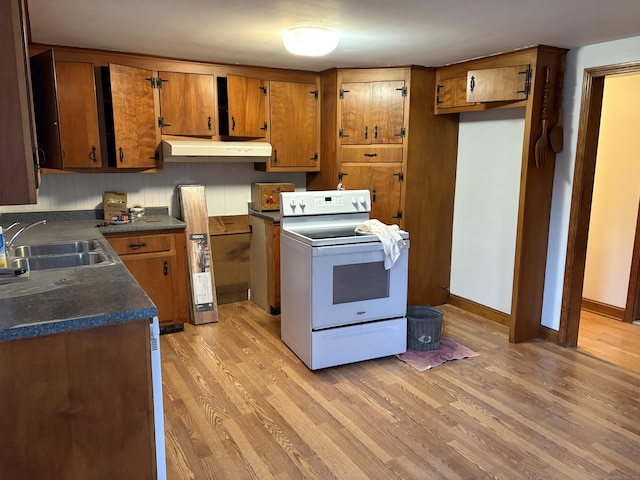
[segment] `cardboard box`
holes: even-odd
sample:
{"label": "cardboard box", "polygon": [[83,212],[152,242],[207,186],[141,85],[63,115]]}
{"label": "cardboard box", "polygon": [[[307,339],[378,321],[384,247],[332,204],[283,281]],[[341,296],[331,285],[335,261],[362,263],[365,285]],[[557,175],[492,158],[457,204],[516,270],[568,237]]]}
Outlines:
{"label": "cardboard box", "polygon": [[104,217],[108,222],[112,217],[117,216],[124,214],[128,212],[127,201],[127,194],[119,192],[105,192],[103,202]]}
{"label": "cardboard box", "polygon": [[291,192],[295,191],[295,185],[292,183],[253,183],[251,199],[252,209],[259,212],[266,211],[280,211],[280,192]]}

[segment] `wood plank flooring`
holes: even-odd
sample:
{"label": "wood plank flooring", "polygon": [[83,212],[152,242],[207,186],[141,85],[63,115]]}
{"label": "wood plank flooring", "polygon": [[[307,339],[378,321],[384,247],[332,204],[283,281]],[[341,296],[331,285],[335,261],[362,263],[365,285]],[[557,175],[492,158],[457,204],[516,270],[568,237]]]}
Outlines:
{"label": "wood plank flooring", "polygon": [[578,351],[595,357],[605,361],[631,370],[640,374],[640,325],[624,322],[582,309],[580,320],[578,343]]}
{"label": "wood plank flooring", "polygon": [[543,341],[509,345],[507,327],[449,305],[445,305],[445,335],[481,354],[477,357],[449,362],[421,373],[393,356],[312,372],[281,342],[279,317],[269,316],[249,301],[219,306],[218,323],[185,327],[185,331],[161,336],[168,474],[169,480],[186,479],[323,479],[603,479],[640,478],[640,374]]}

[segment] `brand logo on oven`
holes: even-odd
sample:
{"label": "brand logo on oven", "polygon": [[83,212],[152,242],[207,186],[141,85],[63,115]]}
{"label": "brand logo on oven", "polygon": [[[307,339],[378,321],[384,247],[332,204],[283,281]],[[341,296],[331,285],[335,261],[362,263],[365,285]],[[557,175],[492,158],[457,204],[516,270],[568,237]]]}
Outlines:
{"label": "brand logo on oven", "polygon": [[366,311],[360,311],[355,313],[357,313],[357,315],[362,315],[366,314]]}

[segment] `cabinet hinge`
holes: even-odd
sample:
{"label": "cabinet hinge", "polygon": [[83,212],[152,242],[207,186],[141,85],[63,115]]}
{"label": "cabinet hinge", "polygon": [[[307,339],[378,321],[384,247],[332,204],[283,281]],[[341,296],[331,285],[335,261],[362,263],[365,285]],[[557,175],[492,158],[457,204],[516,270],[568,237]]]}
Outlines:
{"label": "cabinet hinge", "polygon": [[308,92],[314,95],[314,99],[317,100],[318,100],[319,96],[319,94],[318,90],[316,90]]}
{"label": "cabinet hinge", "polygon": [[404,175],[403,172],[398,172],[400,173],[394,173],[393,175],[398,177],[398,179],[401,183],[404,179]]}
{"label": "cabinet hinge", "polygon": [[406,137],[406,128],[402,127],[400,130],[400,132],[395,134],[394,136]]}
{"label": "cabinet hinge", "polygon": [[392,218],[398,219],[402,219],[402,216],[403,214],[401,210],[398,210],[396,216],[392,216]]}
{"label": "cabinet hinge", "polygon": [[163,117],[158,117],[158,127],[160,128],[167,127],[171,126],[171,124],[165,123]]}
{"label": "cabinet hinge", "polygon": [[339,98],[342,99],[344,98],[344,94],[351,92],[348,90],[340,89],[339,94]]}
{"label": "cabinet hinge", "polygon": [[402,92],[402,96],[405,97],[408,95],[408,90],[406,86],[403,87],[395,89]]}
{"label": "cabinet hinge", "polygon": [[339,138],[345,138],[349,137],[349,135],[344,133],[343,129],[339,129]]}
{"label": "cabinet hinge", "polygon": [[310,160],[314,161],[318,161],[319,156],[318,152],[314,152],[314,156],[309,158],[311,159]]}
{"label": "cabinet hinge", "polygon": [[267,87],[265,86],[260,86],[262,87],[258,87],[263,91],[263,95],[266,96],[267,94]]}
{"label": "cabinet hinge", "polygon": [[343,177],[348,175],[347,173],[339,172],[338,175],[338,180],[340,183],[343,179]]}
{"label": "cabinet hinge", "polygon": [[518,93],[522,93],[528,96],[530,92],[531,88],[531,85],[532,71],[530,66],[528,66],[527,70],[521,72],[517,72],[521,75],[525,75],[524,87],[523,90],[520,90],[516,92]]}
{"label": "cabinet hinge", "polygon": [[260,129],[266,132],[268,127],[268,125],[266,121],[265,121],[262,128],[261,126]]}
{"label": "cabinet hinge", "polygon": [[445,86],[440,84],[438,85],[437,86],[436,103],[437,104],[438,104],[442,103],[439,96],[440,94],[440,90]]}
{"label": "cabinet hinge", "polygon": [[156,88],[158,89],[162,88],[162,83],[164,82],[168,82],[168,80],[161,79],[160,77],[147,77],[149,78],[145,78],[145,80],[149,81],[152,88]]}

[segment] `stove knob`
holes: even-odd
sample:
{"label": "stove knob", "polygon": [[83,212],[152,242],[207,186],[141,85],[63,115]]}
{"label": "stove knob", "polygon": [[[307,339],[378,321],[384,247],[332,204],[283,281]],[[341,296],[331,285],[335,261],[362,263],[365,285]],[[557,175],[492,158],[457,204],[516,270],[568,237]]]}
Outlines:
{"label": "stove knob", "polygon": [[365,197],[360,197],[359,199],[359,203],[363,205],[365,208],[366,206],[366,202],[364,198]]}
{"label": "stove knob", "polygon": [[291,205],[292,210],[295,210],[296,206],[296,203],[294,199],[293,198],[290,202],[290,207]]}
{"label": "stove knob", "polygon": [[303,208],[305,207],[305,203],[304,199],[300,199],[299,202],[300,207]]}
{"label": "stove knob", "polygon": [[357,205],[358,203],[356,198],[355,197],[351,199],[352,204],[357,207]]}

